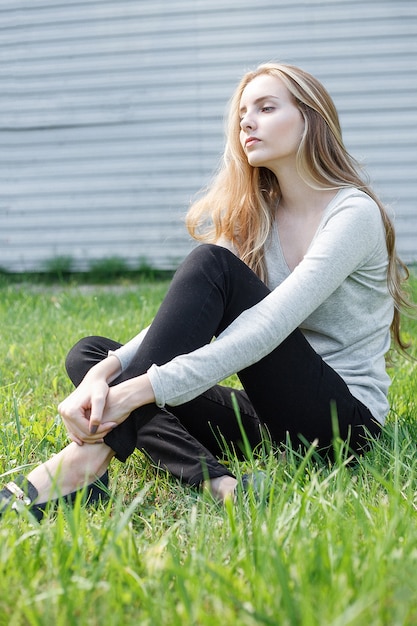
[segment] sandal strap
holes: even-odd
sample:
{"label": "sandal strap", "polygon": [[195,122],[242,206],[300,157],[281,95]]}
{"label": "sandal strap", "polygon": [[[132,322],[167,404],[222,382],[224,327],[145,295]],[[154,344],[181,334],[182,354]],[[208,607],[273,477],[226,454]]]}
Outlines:
{"label": "sandal strap", "polygon": [[23,490],[14,482],[10,482],[5,485],[5,488],[17,499],[23,501],[23,503],[27,506],[29,506],[32,502],[29,496],[25,494]]}
{"label": "sandal strap", "polygon": [[0,492],[0,515],[9,507],[12,509],[17,509],[20,502],[22,504],[28,508],[36,498],[38,494],[38,492],[34,485],[23,475],[20,475],[16,477],[15,481],[9,481]]}

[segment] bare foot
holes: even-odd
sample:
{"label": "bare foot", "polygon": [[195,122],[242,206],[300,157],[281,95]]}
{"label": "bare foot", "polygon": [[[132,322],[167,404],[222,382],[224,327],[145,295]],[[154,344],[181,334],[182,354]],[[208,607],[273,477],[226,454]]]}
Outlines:
{"label": "bare foot", "polygon": [[219,501],[223,502],[230,497],[234,498],[235,488],[237,484],[237,480],[233,477],[228,475],[224,475],[204,482],[204,487],[210,491],[214,498],[218,499]]}
{"label": "bare foot", "polygon": [[65,448],[45,462],[30,472],[27,478],[38,490],[37,502],[41,503],[64,496],[89,484],[102,476],[107,469],[114,454],[113,450],[105,444],[86,444],[80,446],[73,442]]}

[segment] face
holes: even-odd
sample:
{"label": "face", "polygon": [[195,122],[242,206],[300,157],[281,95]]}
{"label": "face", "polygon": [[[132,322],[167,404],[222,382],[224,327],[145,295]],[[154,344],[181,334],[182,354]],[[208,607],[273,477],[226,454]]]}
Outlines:
{"label": "face", "polygon": [[295,157],[304,129],[303,117],[294,102],[291,94],[279,78],[268,75],[260,75],[253,79],[244,89],[240,103],[240,114],[241,124],[240,141],[250,164],[257,167],[265,167],[277,173],[283,164],[295,164]]}

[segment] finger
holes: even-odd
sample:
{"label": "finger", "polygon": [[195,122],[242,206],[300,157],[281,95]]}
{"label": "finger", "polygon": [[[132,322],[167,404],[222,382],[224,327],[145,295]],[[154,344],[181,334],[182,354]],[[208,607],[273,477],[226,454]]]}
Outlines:
{"label": "finger", "polygon": [[101,424],[101,422],[98,426],[97,424],[92,424],[90,421],[89,428],[89,433],[92,434],[97,434],[98,432],[102,434],[107,433],[114,429],[117,425],[116,423],[108,422]]}
{"label": "finger", "polygon": [[83,419],[79,419],[75,421],[62,417],[62,420],[65,427],[69,436],[79,440],[83,440],[83,435],[88,434],[88,422]]}
{"label": "finger", "polygon": [[100,425],[97,430],[96,434],[90,434],[92,433],[82,435],[82,441],[85,443],[104,443],[104,437],[118,425],[114,423],[105,423],[107,424]]}
{"label": "finger", "polygon": [[98,428],[101,423],[104,407],[105,407],[106,397],[101,397],[97,398],[93,398],[89,420],[89,433],[95,434]]}
{"label": "finger", "polygon": [[73,434],[74,433],[68,433],[68,435],[71,441],[75,442],[77,445],[81,446],[83,445],[83,441],[78,437]]}
{"label": "finger", "polygon": [[104,441],[103,437],[91,436],[93,437],[87,437],[83,438],[83,442],[86,444],[97,444],[104,443]]}
{"label": "finger", "polygon": [[119,425],[116,423],[110,422],[106,422],[100,426],[96,434],[100,434],[103,438],[105,436],[117,427]]}

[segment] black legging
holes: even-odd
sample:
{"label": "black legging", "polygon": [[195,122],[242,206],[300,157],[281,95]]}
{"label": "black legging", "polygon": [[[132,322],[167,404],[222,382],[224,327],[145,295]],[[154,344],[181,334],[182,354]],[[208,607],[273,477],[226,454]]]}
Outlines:
{"label": "black legging", "polygon": [[[276,444],[290,439],[297,446],[301,440],[311,442],[317,438],[321,449],[330,448],[333,437],[332,405],[336,406],[340,436],[348,441],[353,452],[360,452],[367,447],[367,434],[378,435],[380,428],[367,408],[353,396],[340,376],[315,352],[299,330],[295,331],[264,359],[237,373],[245,390],[235,390],[217,385],[193,400],[178,406],[161,409],[152,404],[136,409],[124,422],[105,437],[105,441],[115,452],[117,458],[123,461],[137,448],[144,450],[155,463],[191,485],[198,485],[207,476],[213,478],[229,473],[217,459],[222,453],[222,440],[238,452],[241,448],[241,433],[232,404],[231,393],[235,393],[245,431],[252,447],[260,444],[262,425]],[[269,293],[269,289],[249,268],[227,249],[213,245],[200,245],[188,256],[175,274],[167,294],[152,324],[131,363],[113,384],[143,374],[154,363],[161,365],[180,354],[187,353],[209,342],[230,324],[241,312],[257,303]],[[89,369],[122,344],[102,337],[88,337],[78,342],[68,355],[66,365],[69,376],[75,385],[79,384]]]}

